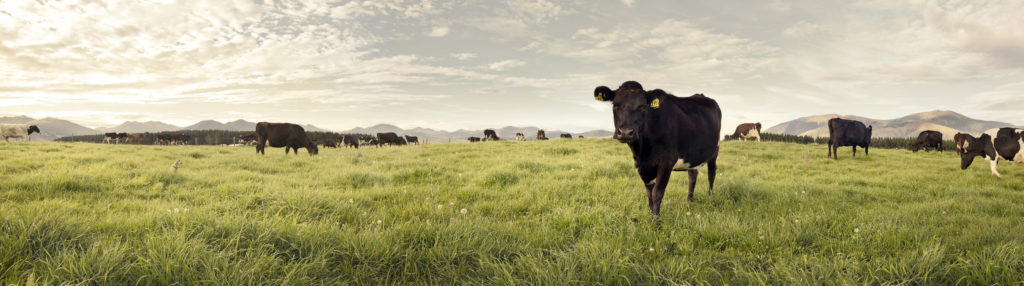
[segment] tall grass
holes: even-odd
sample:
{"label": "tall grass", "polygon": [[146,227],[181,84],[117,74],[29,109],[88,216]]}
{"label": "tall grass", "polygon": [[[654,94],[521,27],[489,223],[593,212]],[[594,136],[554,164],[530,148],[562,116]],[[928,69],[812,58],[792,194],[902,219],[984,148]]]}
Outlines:
{"label": "tall grass", "polygon": [[[961,172],[956,155],[880,149],[851,158],[849,148],[842,148],[837,162],[826,158],[825,145],[730,141],[722,144],[715,192],[709,195],[703,170],[694,202],[685,202],[686,176],[676,172],[667,192],[661,218],[650,217],[643,188],[633,169],[628,147],[611,140],[588,139],[321,150],[320,156],[285,156],[279,148],[257,156],[252,147],[183,146],[138,146],[40,142],[0,144],[0,283],[7,284],[427,284],[904,284],[1018,284],[1024,280],[1024,195],[1024,165],[1000,166],[1004,179],[997,179],[982,165]],[[169,165],[180,158],[185,165],[175,174]]]}

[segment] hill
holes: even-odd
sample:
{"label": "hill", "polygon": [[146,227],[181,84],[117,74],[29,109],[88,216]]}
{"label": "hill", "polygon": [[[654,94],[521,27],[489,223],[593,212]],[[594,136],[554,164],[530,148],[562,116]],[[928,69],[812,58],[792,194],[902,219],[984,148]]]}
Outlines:
{"label": "hill", "polygon": [[857,120],[873,127],[873,137],[915,137],[923,130],[935,130],[943,133],[945,137],[950,138],[957,132],[977,134],[992,128],[1014,126],[1009,123],[974,119],[952,111],[933,111],[917,113],[890,120],[882,120],[852,115],[845,115],[829,114],[804,117],[782,123],[767,129],[765,132],[772,133],[818,137],[828,137],[827,120],[836,117]]}
{"label": "hill", "polygon": [[155,133],[160,132],[181,130],[181,127],[157,121],[138,122],[136,121],[128,121],[116,126],[107,128],[96,128],[97,131],[106,132],[110,132],[143,133],[148,132]]}
{"label": "hill", "polygon": [[38,126],[41,130],[40,134],[33,134],[30,138],[34,141],[51,141],[60,137],[97,134],[101,132],[92,129],[66,120],[48,117],[41,119],[36,119],[25,116],[17,116],[13,117],[0,117],[0,123],[29,124]]}

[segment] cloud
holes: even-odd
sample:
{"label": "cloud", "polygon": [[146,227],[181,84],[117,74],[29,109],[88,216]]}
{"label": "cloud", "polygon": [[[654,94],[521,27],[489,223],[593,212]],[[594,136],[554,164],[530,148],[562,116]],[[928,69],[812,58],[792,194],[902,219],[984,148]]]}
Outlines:
{"label": "cloud", "polygon": [[786,28],[783,32],[783,36],[790,38],[802,38],[819,33],[821,29],[820,25],[812,23],[808,23],[804,21],[800,21]]}
{"label": "cloud", "polygon": [[632,7],[635,4],[636,0],[621,0],[619,1],[628,7]]}
{"label": "cloud", "polygon": [[473,53],[453,53],[449,55],[451,56],[451,57],[460,61],[463,61],[475,58],[477,57],[477,54]]}
{"label": "cloud", "polygon": [[491,70],[498,71],[503,71],[512,68],[520,67],[526,65],[526,63],[522,61],[518,60],[505,60],[497,62],[492,63],[488,66]]}
{"label": "cloud", "polygon": [[529,21],[540,23],[556,18],[563,13],[563,9],[558,5],[546,0],[508,0],[508,4],[512,9],[515,12]]}
{"label": "cloud", "polygon": [[431,29],[431,30],[428,34],[428,36],[433,37],[442,37],[448,34],[450,30],[450,28],[446,26],[439,26]]}

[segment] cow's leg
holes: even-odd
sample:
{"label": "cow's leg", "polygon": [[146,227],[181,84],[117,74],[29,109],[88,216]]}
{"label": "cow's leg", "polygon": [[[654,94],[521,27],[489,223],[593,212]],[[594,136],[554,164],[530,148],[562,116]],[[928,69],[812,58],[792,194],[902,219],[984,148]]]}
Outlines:
{"label": "cow's leg", "polygon": [[940,141],[937,146],[938,151],[941,153],[943,152],[942,148],[942,144]]}
{"label": "cow's leg", "polygon": [[761,138],[759,135],[754,138],[756,138],[756,142],[761,142]]}
{"label": "cow's leg", "polygon": [[687,200],[689,201],[693,201],[695,186],[699,172],[697,169],[690,169],[692,170],[688,170],[688,189]]}
{"label": "cow's leg", "polygon": [[655,186],[655,180],[657,176],[656,170],[639,168],[637,170],[640,177],[644,184],[646,191],[648,202],[649,209],[653,214],[654,206],[652,195],[652,192]]}
{"label": "cow's leg", "polygon": [[864,146],[864,150],[865,156],[868,156],[869,154],[869,144],[868,146]]}
{"label": "cow's leg", "polygon": [[[660,207],[665,190],[669,181],[670,176],[672,171],[672,165],[667,165],[665,166],[659,166],[655,183],[652,193],[653,208],[651,210],[653,215],[660,215]],[[693,181],[691,180],[690,195],[692,199],[692,189]]]}
{"label": "cow's leg", "polygon": [[833,149],[833,145],[831,141],[831,139],[827,144],[829,153],[828,156],[828,158],[832,158]]}
{"label": "cow's leg", "polygon": [[[990,160],[990,164],[991,172],[998,177],[1001,178],[1001,174],[997,171],[998,156],[995,160]],[[988,160],[987,157],[986,160]]]}
{"label": "cow's leg", "polygon": [[833,159],[836,160],[838,159],[838,148],[839,148],[838,144],[833,144],[832,146],[831,144],[831,149],[830,149],[832,156]]}
{"label": "cow's leg", "polygon": [[853,156],[854,158],[856,154],[856,150],[857,146],[855,145],[851,147],[853,147]]}
{"label": "cow's leg", "polygon": [[717,149],[715,155],[708,161],[707,165],[708,169],[709,185],[709,196],[712,194],[713,190],[714,183],[717,171],[717,160],[718,152]]}

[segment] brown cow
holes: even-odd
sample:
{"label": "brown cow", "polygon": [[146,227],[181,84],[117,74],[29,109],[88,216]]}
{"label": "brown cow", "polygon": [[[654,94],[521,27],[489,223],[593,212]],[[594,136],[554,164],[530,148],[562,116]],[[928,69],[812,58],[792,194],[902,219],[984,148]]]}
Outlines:
{"label": "brown cow", "polygon": [[758,121],[757,123],[744,123],[737,126],[735,132],[731,135],[726,135],[724,140],[733,140],[742,139],[744,142],[748,139],[756,139],[757,143],[761,141],[760,135],[761,131],[761,125]]}
{"label": "brown cow", "polygon": [[146,134],[144,133],[128,133],[125,142],[128,143],[136,143],[136,144],[140,143],[146,138]]}
{"label": "brown cow", "polygon": [[311,156],[318,154],[318,148],[310,139],[307,135],[303,127],[295,124],[287,123],[278,123],[260,122],[256,124],[257,144],[257,152],[263,154],[268,141],[270,146],[275,148],[286,147],[286,156],[291,149],[295,149],[295,155],[300,147],[306,148]]}

